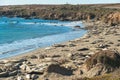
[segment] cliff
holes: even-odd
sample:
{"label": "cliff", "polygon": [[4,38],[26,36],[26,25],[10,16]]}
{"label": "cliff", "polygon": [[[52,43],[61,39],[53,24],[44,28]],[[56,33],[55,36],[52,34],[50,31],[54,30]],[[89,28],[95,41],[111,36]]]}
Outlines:
{"label": "cliff", "polygon": [[[107,23],[109,22],[107,22],[111,16],[115,16],[119,14],[120,10],[119,9],[105,8],[103,6],[93,5],[71,5],[67,4],[65,5],[35,5],[19,6],[6,6],[0,7],[0,16],[17,17],[22,17],[27,19],[32,18],[36,18],[49,19],[66,20],[74,21],[79,20],[88,20],[86,21],[93,20],[102,20]],[[111,19],[110,18],[111,22],[109,21],[110,24],[115,23],[116,23],[117,17],[115,19]],[[110,13],[117,12],[115,11],[119,11],[117,13],[113,14]],[[106,7],[105,4],[104,6]]]}

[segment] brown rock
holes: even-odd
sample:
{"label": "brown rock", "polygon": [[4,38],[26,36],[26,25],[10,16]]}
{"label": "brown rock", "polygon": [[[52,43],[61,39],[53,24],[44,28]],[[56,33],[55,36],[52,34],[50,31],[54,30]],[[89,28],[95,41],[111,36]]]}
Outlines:
{"label": "brown rock", "polygon": [[73,74],[73,70],[68,69],[59,65],[60,64],[52,64],[48,66],[47,71],[49,73],[55,73],[63,75],[72,75]]}
{"label": "brown rock", "polygon": [[113,26],[114,26],[120,23],[120,12],[114,12],[112,13],[106,16],[108,17],[105,19],[106,22]]}
{"label": "brown rock", "polygon": [[86,65],[88,70],[89,70],[95,67],[99,64],[101,64],[104,68],[105,66],[107,71],[107,67],[109,71],[109,67],[110,68],[114,69],[120,67],[120,54],[116,52],[108,50],[102,50],[104,51],[100,51],[95,54],[85,62]]}

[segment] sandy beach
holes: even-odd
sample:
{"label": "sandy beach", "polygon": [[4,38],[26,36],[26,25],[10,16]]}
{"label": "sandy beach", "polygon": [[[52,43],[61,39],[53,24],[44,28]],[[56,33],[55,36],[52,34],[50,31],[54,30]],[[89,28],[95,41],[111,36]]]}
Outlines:
{"label": "sandy beach", "polygon": [[[4,59],[0,60],[0,80],[79,80],[79,78],[86,77],[93,77],[98,75],[96,69],[94,70],[87,70],[85,66],[86,64],[86,60],[88,60],[91,56],[100,51],[115,51],[120,52],[120,27],[119,25],[115,26],[110,26],[106,24],[104,24],[100,21],[92,22],[94,21],[88,21],[90,22],[83,21],[84,25],[85,23],[85,28],[89,30],[88,31],[83,37],[73,40],[59,44],[56,44],[52,46],[44,48],[41,48],[28,53],[6,59]],[[101,73],[100,75],[107,74],[105,73]]]}

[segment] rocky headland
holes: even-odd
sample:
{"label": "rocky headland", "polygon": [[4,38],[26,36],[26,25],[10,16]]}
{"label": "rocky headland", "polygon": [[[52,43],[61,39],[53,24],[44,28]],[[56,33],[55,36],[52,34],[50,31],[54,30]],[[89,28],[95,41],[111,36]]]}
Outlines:
{"label": "rocky headland", "polygon": [[[61,5],[55,6],[45,6],[47,7],[41,6],[40,8],[37,6],[26,6],[22,7],[14,6],[1,7],[0,10],[0,15],[3,16],[13,17],[18,16],[16,17],[32,18],[54,19],[65,20],[82,20],[85,25],[85,29],[89,30],[88,31],[83,37],[63,43],[59,44],[56,44],[50,47],[42,48],[36,50],[25,54],[10,58],[0,60],[0,80],[119,80],[120,78],[120,25],[120,12],[119,8],[112,8],[109,6],[115,6],[111,4],[111,5],[85,5],[79,6],[67,5],[59,6]],[[22,14],[25,13],[25,15]]]}

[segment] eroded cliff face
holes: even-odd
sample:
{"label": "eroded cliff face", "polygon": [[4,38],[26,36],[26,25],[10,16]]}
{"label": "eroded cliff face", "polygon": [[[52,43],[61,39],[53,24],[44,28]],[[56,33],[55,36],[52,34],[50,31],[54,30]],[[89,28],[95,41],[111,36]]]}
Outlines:
{"label": "eroded cliff face", "polygon": [[[53,12],[55,13],[51,12],[49,14],[47,13],[43,14],[42,17],[43,18],[47,19],[51,19],[64,20],[72,21],[79,20],[88,20],[96,18],[95,17],[95,15],[90,13],[85,13],[77,12],[63,13],[59,13]],[[40,16],[41,16],[41,15],[40,14]]]}
{"label": "eroded cliff face", "polygon": [[[33,6],[27,5],[29,6],[8,6],[0,7],[0,16],[15,17],[22,17],[27,19],[34,18],[50,19],[61,20],[74,21],[81,20],[85,20],[87,21],[92,20],[97,21],[95,20],[100,20],[106,23],[109,23],[111,25],[115,25],[120,23],[120,10],[118,9],[110,9],[99,7],[95,7],[88,5],[90,6],[86,5],[83,6],[79,5],[52,5],[54,6],[50,5],[49,6],[47,5],[31,5]],[[119,12],[116,12],[117,11]]]}
{"label": "eroded cliff face", "polygon": [[19,10],[10,10],[8,11],[0,11],[0,15],[2,16],[15,17],[21,17],[29,19],[30,18],[37,18],[50,19],[65,20],[72,21],[83,20],[87,20],[94,19],[96,17],[95,14],[91,13],[79,12],[67,12],[63,13],[62,11],[59,12],[55,11],[43,10],[35,11],[29,10],[31,11]]}
{"label": "eroded cliff face", "polygon": [[105,20],[105,22],[107,22],[109,24],[114,26],[115,25],[120,24],[120,12],[112,12],[114,13],[110,13],[109,16],[108,14]]}

